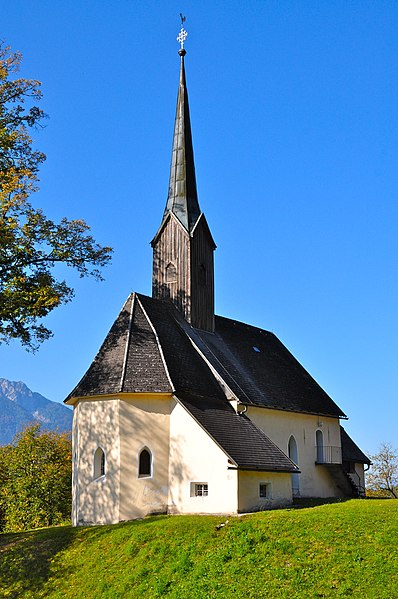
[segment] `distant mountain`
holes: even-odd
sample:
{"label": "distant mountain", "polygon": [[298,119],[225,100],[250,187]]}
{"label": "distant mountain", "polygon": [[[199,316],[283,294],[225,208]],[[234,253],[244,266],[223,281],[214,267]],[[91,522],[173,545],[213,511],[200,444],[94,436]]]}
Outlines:
{"label": "distant mountain", "polygon": [[33,392],[22,382],[14,382],[0,377],[0,446],[11,442],[17,432],[21,431],[28,423],[37,422],[42,424],[43,428],[49,430],[57,430],[60,432],[70,431],[72,423],[72,411],[64,405],[47,399],[37,392]]}

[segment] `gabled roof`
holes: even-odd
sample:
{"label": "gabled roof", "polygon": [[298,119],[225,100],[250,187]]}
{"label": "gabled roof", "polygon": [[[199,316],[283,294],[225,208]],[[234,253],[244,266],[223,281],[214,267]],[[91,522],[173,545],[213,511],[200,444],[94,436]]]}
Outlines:
{"label": "gabled roof", "polygon": [[281,410],[309,413],[337,417],[345,417],[344,413],[294,357],[273,333],[227,318],[215,316],[215,334],[200,331],[200,337],[203,342],[201,349],[214,367],[242,403]]}
{"label": "gabled roof", "polygon": [[299,471],[291,460],[248,418],[235,412],[208,365],[194,345],[194,331],[186,322],[172,303],[133,293],[127,300],[88,371],[65,401],[75,398],[122,393],[147,392],[174,393],[177,399],[199,424],[230,458],[232,466],[244,469],[285,472]]}
{"label": "gabled roof", "polygon": [[81,380],[65,401],[75,397],[85,397],[95,395],[106,395],[125,392],[135,393],[140,392],[172,392],[172,386],[165,369],[163,359],[155,333],[144,313],[141,305],[137,300],[136,294],[132,294],[127,300],[104,341],[93,362]]}
{"label": "gabled roof", "polygon": [[370,460],[361,450],[351,438],[342,426],[340,428],[341,437],[342,455],[342,461],[360,463],[367,464],[371,464]]}

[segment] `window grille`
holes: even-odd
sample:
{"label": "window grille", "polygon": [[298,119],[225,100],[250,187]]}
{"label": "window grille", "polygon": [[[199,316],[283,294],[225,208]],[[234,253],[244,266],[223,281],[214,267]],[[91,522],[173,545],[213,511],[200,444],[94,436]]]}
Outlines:
{"label": "window grille", "polygon": [[191,496],[200,497],[207,497],[208,495],[208,483],[191,483]]}

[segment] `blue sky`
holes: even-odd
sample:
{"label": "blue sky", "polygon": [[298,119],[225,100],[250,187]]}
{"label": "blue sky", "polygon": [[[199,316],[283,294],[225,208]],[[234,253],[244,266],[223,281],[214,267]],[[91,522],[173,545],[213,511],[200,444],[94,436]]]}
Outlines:
{"label": "blue sky", "polygon": [[51,218],[85,218],[98,242],[115,247],[114,258],[103,283],[78,279],[71,271],[64,274],[77,290],[75,300],[46,319],[55,336],[33,356],[16,344],[0,347],[0,376],[23,382],[52,400],[62,401],[86,370],[130,291],[151,293],[151,249],[149,243],[159,226],[166,199],[179,66],[177,37],[180,11],[187,15],[186,63],[199,197],[216,242],[216,312],[273,331],[349,416],[346,427],[364,451],[374,452],[383,440],[398,446],[397,430],[398,412],[397,222],[398,162],[398,4],[394,1],[211,1],[37,1],[3,2],[0,37],[24,54],[22,75],[43,81],[43,107],[50,117],[44,129],[35,134],[35,145],[48,155],[41,172],[40,190],[31,200]]}

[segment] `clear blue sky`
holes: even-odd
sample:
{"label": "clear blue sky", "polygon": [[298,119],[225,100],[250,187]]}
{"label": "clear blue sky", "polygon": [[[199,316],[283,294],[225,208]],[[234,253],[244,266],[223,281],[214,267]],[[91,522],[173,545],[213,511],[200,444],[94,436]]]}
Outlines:
{"label": "clear blue sky", "polygon": [[50,116],[46,128],[35,134],[36,146],[48,155],[41,172],[41,189],[31,200],[53,218],[85,218],[99,242],[115,247],[114,259],[101,284],[67,275],[76,285],[75,301],[53,313],[46,321],[56,334],[33,356],[15,344],[0,347],[0,376],[24,382],[50,399],[62,401],[86,370],[130,291],[151,294],[151,249],[149,243],[159,226],[166,199],[179,66],[177,37],[180,10],[187,14],[186,68],[190,102],[199,197],[216,242],[216,312],[273,331],[350,417],[345,426],[364,451],[374,452],[382,440],[398,445],[398,346],[398,228],[398,4],[394,1],[236,1],[103,1],[3,0],[0,37],[24,54],[23,75],[43,81],[43,107]]}

